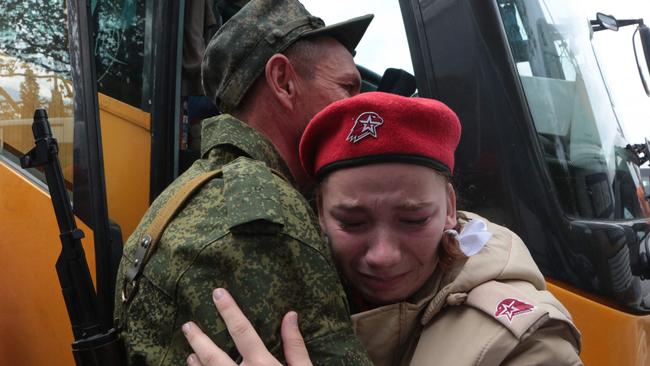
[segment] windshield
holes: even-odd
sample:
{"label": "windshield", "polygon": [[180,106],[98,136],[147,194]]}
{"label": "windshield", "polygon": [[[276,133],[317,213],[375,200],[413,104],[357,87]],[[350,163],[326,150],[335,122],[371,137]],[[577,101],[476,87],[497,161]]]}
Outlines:
{"label": "windshield", "polygon": [[591,45],[589,20],[579,1],[551,0],[532,1],[526,0],[497,0],[507,37],[530,110],[543,154],[559,198],[566,214],[581,218],[604,219],[630,219],[649,216],[637,167],[631,163],[632,157],[625,147],[627,143],[623,137]]}

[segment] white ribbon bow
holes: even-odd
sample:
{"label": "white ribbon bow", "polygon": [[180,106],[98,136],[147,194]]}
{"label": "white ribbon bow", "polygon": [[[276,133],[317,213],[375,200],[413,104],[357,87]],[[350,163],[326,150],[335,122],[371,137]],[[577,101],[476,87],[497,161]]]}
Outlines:
{"label": "white ribbon bow", "polygon": [[484,247],[488,240],[492,237],[492,233],[488,232],[486,223],[482,220],[478,219],[473,219],[466,224],[465,224],[461,232],[458,237],[461,249],[466,256],[472,256],[479,252]]}

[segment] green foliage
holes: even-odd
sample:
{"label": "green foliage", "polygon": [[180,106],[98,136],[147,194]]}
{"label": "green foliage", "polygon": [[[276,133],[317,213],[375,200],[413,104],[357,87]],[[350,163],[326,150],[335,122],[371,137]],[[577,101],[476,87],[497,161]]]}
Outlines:
{"label": "green foliage", "polygon": [[64,0],[4,0],[0,9],[0,53],[14,57],[28,63],[35,64],[69,79],[70,70],[68,48],[68,38],[65,5]]}

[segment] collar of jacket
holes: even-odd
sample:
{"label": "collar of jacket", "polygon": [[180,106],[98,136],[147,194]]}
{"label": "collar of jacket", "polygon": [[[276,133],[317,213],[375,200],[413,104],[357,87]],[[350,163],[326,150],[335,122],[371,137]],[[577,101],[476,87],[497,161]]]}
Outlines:
{"label": "collar of jacket", "polygon": [[[479,252],[454,268],[442,279],[440,289],[435,295],[425,310],[420,321],[425,326],[441,309],[444,305],[463,301],[467,293],[477,286],[491,280],[506,281],[515,279],[530,282],[537,290],[546,290],[544,278],[521,239],[513,233],[505,228],[494,224],[475,214],[467,212],[463,212],[468,219],[481,219],[487,223],[488,231],[494,235]],[[458,298],[463,295],[463,299]]]}
{"label": "collar of jacket", "polygon": [[233,146],[245,153],[250,158],[263,162],[269,167],[280,172],[293,183],[293,178],[287,166],[271,142],[259,132],[230,114],[223,114],[204,120],[202,124],[201,158],[206,158],[210,150],[216,147],[226,145]]}

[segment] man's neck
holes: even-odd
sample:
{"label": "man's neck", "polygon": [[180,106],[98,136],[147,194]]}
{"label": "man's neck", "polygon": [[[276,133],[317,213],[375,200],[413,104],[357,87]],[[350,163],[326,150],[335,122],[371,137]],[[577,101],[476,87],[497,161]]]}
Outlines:
{"label": "man's neck", "polygon": [[237,118],[246,123],[267,138],[273,145],[289,169],[300,191],[308,185],[309,180],[302,167],[299,159],[298,146],[298,141],[299,137],[294,133],[284,133],[290,126],[287,121],[277,118],[278,113],[243,113],[239,114],[232,114]]}

